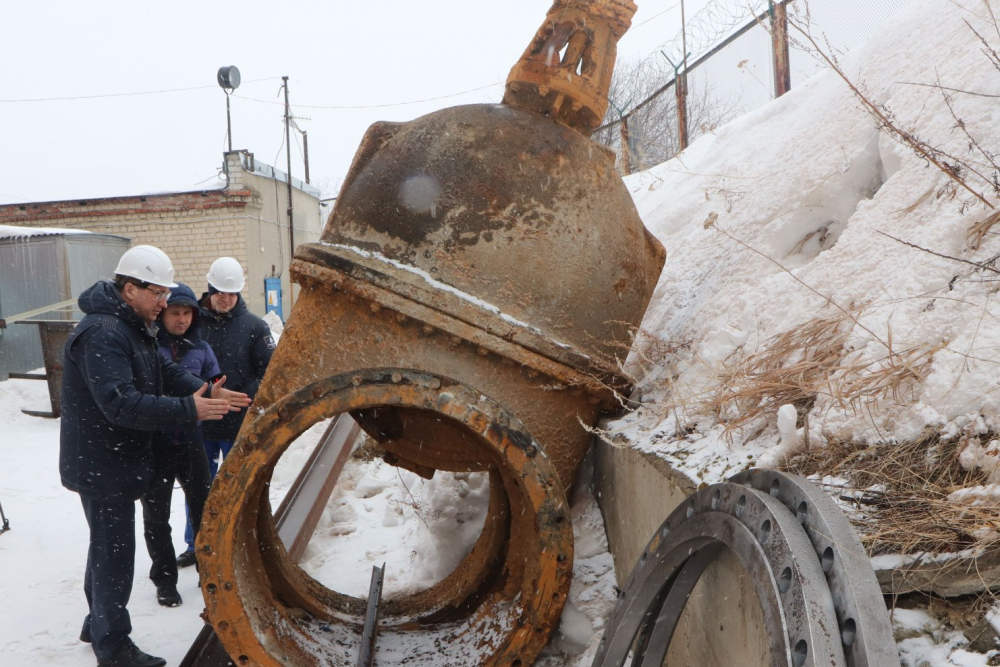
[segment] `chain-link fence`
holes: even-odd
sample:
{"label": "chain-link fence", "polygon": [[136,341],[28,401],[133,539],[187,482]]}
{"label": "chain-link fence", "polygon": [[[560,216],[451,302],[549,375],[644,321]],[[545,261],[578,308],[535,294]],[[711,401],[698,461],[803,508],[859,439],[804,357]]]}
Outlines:
{"label": "chain-link fence", "polygon": [[639,63],[619,63],[609,96],[610,102],[604,125],[594,133],[594,139],[614,149],[618,156],[618,168],[624,173],[644,169],[671,158],[696,138],[737,117],[762,106],[791,87],[798,86],[825,66],[804,44],[796,29],[788,29],[788,23],[807,29],[827,53],[836,58],[870,38],[911,0],[787,0],[777,3],[758,0],[749,4],[744,0],[716,0],[690,19],[684,32]]}

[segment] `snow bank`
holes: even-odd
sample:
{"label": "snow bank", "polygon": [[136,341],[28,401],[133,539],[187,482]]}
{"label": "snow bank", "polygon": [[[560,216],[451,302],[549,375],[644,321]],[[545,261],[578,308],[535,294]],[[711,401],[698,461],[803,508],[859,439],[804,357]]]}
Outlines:
{"label": "snow bank", "polygon": [[[835,439],[865,442],[913,439],[926,428],[960,430],[981,414],[990,430],[1000,425],[1000,384],[997,373],[1000,331],[993,274],[965,263],[983,261],[1000,251],[996,234],[987,235],[978,251],[967,246],[968,231],[992,212],[943,172],[882,132],[842,79],[830,70],[771,104],[699,139],[677,159],[626,179],[643,220],[668,250],[666,265],[642,327],[660,340],[686,345],[652,370],[633,367],[642,375],[643,411],[611,426],[626,433],[638,446],[660,454],[699,481],[716,481],[751,464],[772,464],[807,437],[813,447]],[[992,94],[1000,78],[968,24],[1000,46],[997,32],[980,0],[926,0],[914,4],[864,47],[841,59],[842,68],[876,106],[891,110],[895,123],[946,154],[984,162],[956,122],[956,116],[987,151],[999,152],[996,131],[1000,110],[992,98],[941,91],[924,83]],[[778,433],[775,414],[724,437],[717,416],[704,406],[719,388],[726,366],[766,349],[769,339],[818,319],[842,320],[848,331],[844,363],[883,368],[898,362],[898,354],[913,349],[934,355],[921,382],[906,382],[879,400],[843,403],[821,390],[808,412],[809,433]],[[995,205],[993,190],[963,169],[963,175]],[[885,234],[961,260],[943,258],[893,241]],[[989,177],[992,166],[979,166]]]}

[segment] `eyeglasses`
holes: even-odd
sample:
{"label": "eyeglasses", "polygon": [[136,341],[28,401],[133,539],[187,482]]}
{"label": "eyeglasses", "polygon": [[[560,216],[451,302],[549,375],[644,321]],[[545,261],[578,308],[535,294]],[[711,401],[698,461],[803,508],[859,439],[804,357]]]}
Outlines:
{"label": "eyeglasses", "polygon": [[166,302],[169,298],[171,294],[170,290],[159,291],[153,289],[147,285],[140,285],[141,288],[149,291],[154,294],[157,301],[162,301]]}

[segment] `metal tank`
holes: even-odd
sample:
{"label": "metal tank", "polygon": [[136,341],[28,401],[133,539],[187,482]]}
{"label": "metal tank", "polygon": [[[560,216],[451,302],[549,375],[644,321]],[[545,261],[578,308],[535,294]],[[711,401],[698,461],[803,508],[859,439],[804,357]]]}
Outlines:
{"label": "metal tank", "polygon": [[377,660],[378,665],[531,665],[558,622],[571,583],[573,542],[567,494],[589,445],[589,430],[602,412],[618,410],[628,383],[618,372],[663,266],[665,251],[643,226],[608,151],[587,138],[604,115],[617,42],[628,26],[636,6],[628,0],[557,1],[509,78],[503,104],[451,107],[405,123],[375,123],[366,133],[319,243],[299,246],[291,270],[301,290],[252,410],[209,498],[197,548],[207,616],[230,655],[241,665],[291,666],[355,664],[366,601],[337,593],[314,581],[291,562],[277,537],[265,488],[279,456],[300,433],[321,420],[347,411],[385,449],[388,462],[430,477],[436,470],[489,472],[491,495],[488,519],[473,550],[449,577],[426,591],[382,601]]}

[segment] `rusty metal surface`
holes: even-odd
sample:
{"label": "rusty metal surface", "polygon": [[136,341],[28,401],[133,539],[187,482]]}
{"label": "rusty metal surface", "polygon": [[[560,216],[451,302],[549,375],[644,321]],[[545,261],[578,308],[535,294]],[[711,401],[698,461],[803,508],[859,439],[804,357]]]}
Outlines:
{"label": "rusty metal surface", "polygon": [[445,618],[433,617],[443,609],[420,608],[420,615],[399,600],[385,600],[377,659],[380,665],[492,665],[531,664],[558,621],[568,591],[572,559],[573,538],[565,497],[550,460],[514,417],[478,391],[445,377],[399,369],[370,369],[319,380],[266,407],[242,432],[217,480],[205,511],[213,518],[201,528],[198,547],[208,617],[230,655],[240,664],[274,667],[352,663],[357,655],[356,640],[364,619],[365,602],[330,591],[292,565],[279,539],[261,493],[279,456],[303,430],[328,416],[388,405],[430,412],[462,425],[475,435],[483,455],[493,461],[512,511],[506,514],[509,533],[502,559],[475,589],[475,604],[457,609]]}
{"label": "rusty metal surface", "polygon": [[288,667],[354,664],[366,603],[321,585],[297,568],[282,544],[265,492],[273,464],[295,436],[323,418],[348,412],[383,448],[386,461],[430,478],[437,470],[489,472],[490,500],[486,522],[473,549],[448,577],[423,591],[383,600],[376,661],[381,665],[531,665],[558,622],[568,592],[573,545],[565,498],[590,443],[589,428],[603,411],[618,409],[628,385],[619,372],[666,259],[662,245],[645,229],[608,151],[586,138],[603,114],[618,41],[636,9],[631,0],[557,0],[529,48],[510,74],[504,104],[464,106],[438,111],[407,123],[375,123],[365,135],[319,243],[299,247],[290,271],[302,288],[251,411],[209,498],[198,547],[208,617],[237,664]]}
{"label": "rusty metal surface", "polygon": [[22,409],[22,413],[32,416],[51,418],[58,418],[61,414],[61,395],[63,371],[63,352],[67,339],[72,332],[77,322],[56,320],[21,320],[22,324],[38,324],[45,374],[23,374],[9,373],[10,378],[33,379],[43,379],[47,381],[51,411],[41,411]]}
{"label": "rusty metal surface", "polygon": [[774,93],[775,97],[780,97],[791,89],[791,81],[789,59],[788,22],[786,2],[772,2],[770,8],[772,13],[771,20],[771,30],[775,87]]}
{"label": "rusty metal surface", "polygon": [[[296,562],[300,559],[316,527],[318,519],[326,506],[336,482],[346,461],[360,436],[360,430],[347,414],[333,420],[274,513],[274,520],[281,540],[288,550],[290,558]],[[211,625],[205,625],[180,663],[179,667],[227,667],[233,663],[219,641]]]}
{"label": "rusty metal surface", "polygon": [[628,192],[605,151],[579,133],[536,113],[503,105],[472,105],[441,110],[403,124],[377,123],[369,129],[356,156],[318,247],[356,254],[355,262],[423,291],[432,289],[460,300],[507,327],[516,327],[545,339],[551,345],[612,370],[623,360],[653,291],[666,255],[662,245],[644,228]]}
{"label": "rusty metal surface", "polygon": [[[591,378],[555,363],[523,350],[509,350],[512,358],[461,337],[469,329],[433,310],[429,315],[438,315],[432,325],[366,298],[390,294],[328,270],[318,273],[323,282],[307,280],[303,274],[296,276],[302,287],[295,312],[290,317],[255,402],[262,409],[313,381],[357,369],[376,367],[398,367],[441,374],[473,387],[514,414],[546,451],[555,466],[564,486],[570,486],[591,439],[583,424],[593,424],[603,409],[613,406],[613,394],[604,388],[603,399],[594,393],[601,385]],[[386,416],[384,437],[373,429],[368,432],[394,453],[425,466],[452,471],[485,470],[491,465],[475,447],[471,449],[462,442],[462,431],[449,430],[432,439],[415,434],[407,438],[394,437],[398,419]],[[351,290],[365,286],[363,297]],[[414,415],[410,422],[417,423],[423,420]],[[398,417],[400,410],[386,410]]]}
{"label": "rusty metal surface", "polygon": [[637,6],[630,0],[555,0],[545,20],[519,61],[510,71],[503,100],[504,104],[534,111],[550,117],[588,136],[596,129],[605,115],[616,56],[617,43],[629,27]]}

